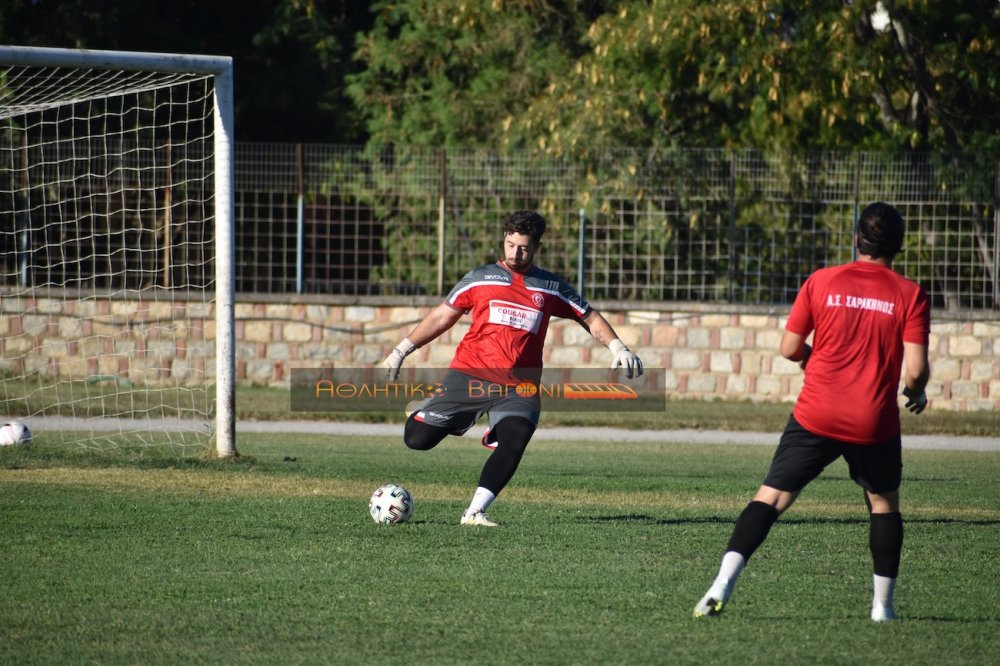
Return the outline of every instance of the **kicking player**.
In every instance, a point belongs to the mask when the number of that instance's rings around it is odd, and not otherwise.
[[[465,313],[472,316],[471,326],[459,344],[442,385],[445,390],[421,404],[408,418],[404,430],[404,443],[414,450],[429,450],[449,435],[463,435],[484,414],[488,414],[489,429],[482,443],[493,450],[483,468],[470,504],[459,524],[496,527],[485,512],[512,477],[537,426],[540,414],[540,400],[537,392],[515,390],[526,384],[536,386],[541,377],[543,347],[550,316],[575,319],[612,353],[612,368],[623,367],[628,378],[643,374],[642,363],[617,336],[610,323],[561,278],[536,266],[534,262],[547,221],[535,211],[519,210],[507,217],[503,235],[503,259],[472,270],[453,288],[447,298],[410,331],[383,362],[388,381],[396,381],[405,358],[453,327]]]
[[[792,307],[780,345],[781,355],[800,364],[805,372],[804,384],[774,456],[766,479],[737,520],[716,578],[694,610],[695,618],[720,614],[749,558],[764,541],[772,525],[805,488],[829,464],[843,455],[852,479],[862,487],[870,516],[869,544],[874,566],[871,620],[878,621],[896,620],[893,599],[903,540],[903,523],[898,502],[902,465],[899,411],[896,395],[902,370],[907,409],[919,414],[927,405],[925,390],[930,374],[927,351],[930,325],[930,306],[923,288],[891,270],[892,261],[902,247],[905,226],[899,212],[890,205],[878,202],[867,207],[859,217],[855,237],[858,259],[850,264],[817,270],[804,283]],[[804,342],[813,333],[812,348]]]

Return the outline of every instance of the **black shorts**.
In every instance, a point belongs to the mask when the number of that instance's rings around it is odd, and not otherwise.
[[[888,493],[899,489],[902,476],[902,462],[901,439],[899,435],[880,444],[866,445],[853,444],[814,434],[803,427],[792,416],[785,428],[763,484],[782,491],[799,492],[831,463],[842,456],[848,464],[850,477],[865,490],[877,494]]]

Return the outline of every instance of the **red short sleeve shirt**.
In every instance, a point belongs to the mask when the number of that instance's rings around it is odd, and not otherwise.
[[[794,410],[795,419],[811,432],[843,441],[861,444],[880,443],[900,434],[897,396],[901,374],[904,342],[927,346],[930,326],[930,307],[926,294],[919,285],[878,264],[857,262],[818,270],[805,281],[794,303],[786,325],[788,331],[805,336],[814,331],[812,353],[806,368],[804,384]]]
[[[481,370],[541,369],[543,346],[551,316],[581,320],[590,313],[591,308],[573,288],[556,275],[534,266],[526,275],[510,271],[501,261],[473,269],[453,288],[447,299],[449,305],[470,314],[472,318],[471,326],[459,344],[450,367],[478,376]]]

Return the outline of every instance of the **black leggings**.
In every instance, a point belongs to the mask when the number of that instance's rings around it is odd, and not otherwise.
[[[494,428],[498,443],[496,448],[485,463],[480,476],[479,485],[498,495],[514,475],[526,448],[536,428],[535,424],[523,417],[509,416],[501,420]],[[407,447],[416,450],[430,450],[451,433],[450,429],[426,424],[411,417],[406,423],[404,431],[404,442]]]
[[[498,495],[511,479],[517,468],[536,427],[532,422],[522,417],[510,416],[501,420],[495,427],[498,443],[496,448],[485,463],[480,476],[479,486],[485,488]]]

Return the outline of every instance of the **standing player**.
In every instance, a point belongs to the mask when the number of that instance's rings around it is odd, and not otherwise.
[[[624,367],[629,378],[642,374],[642,363],[617,336],[611,325],[561,278],[534,265],[534,259],[547,223],[537,212],[523,210],[512,213],[505,222],[502,260],[473,269],[452,289],[446,301],[435,308],[403,339],[383,362],[388,380],[395,381],[406,356],[440,336],[468,312],[472,317],[471,327],[460,342],[442,384],[444,391],[432,397],[409,416],[404,429],[404,443],[413,450],[430,450],[449,434],[462,435],[486,412],[489,416],[489,429],[482,444],[493,449],[482,470],[472,501],[461,519],[460,525],[497,526],[486,515],[487,509],[514,474],[538,422],[541,408],[536,386],[541,377],[543,345],[550,316],[575,319],[613,353],[612,368]]]
[[[904,536],[898,493],[902,468],[899,412],[896,395],[902,370],[907,409],[919,414],[927,405],[925,390],[930,374],[927,351],[931,310],[925,293],[918,285],[891,271],[892,261],[903,245],[904,223],[897,209],[883,203],[868,205],[859,218],[855,237],[858,259],[850,264],[818,270],[805,281],[790,312],[779,353],[805,369],[805,382],[762,485],[737,520],[716,579],[694,609],[695,618],[719,614],[730,597],[738,577],[779,516],[790,507],[803,488],[829,464],[843,455],[852,479],[863,488],[870,515],[869,544],[874,566],[871,618],[877,622],[896,619],[892,602]],[[812,348],[804,342],[812,331],[814,335]]]

